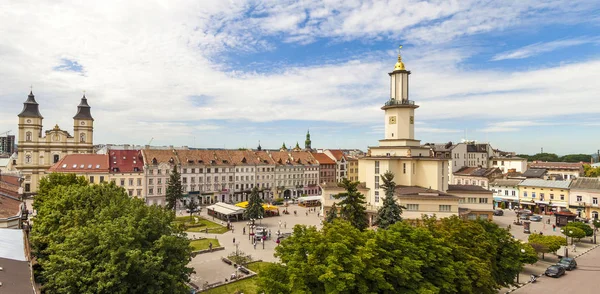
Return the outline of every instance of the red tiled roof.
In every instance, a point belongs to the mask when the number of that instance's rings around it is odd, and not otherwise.
[[[173,159],[174,163],[177,163],[177,157],[173,150],[149,149],[143,149],[142,152],[145,164],[149,165],[153,164],[153,159],[156,159],[157,164],[164,163],[169,163],[170,160]],[[179,150],[182,151],[184,150]]]
[[[19,214],[20,210],[21,201],[8,197],[1,195],[0,196],[0,218],[6,218],[15,216]]]
[[[289,154],[292,156],[294,162],[298,164],[309,165],[317,165],[318,163],[311,153],[306,151],[294,151]]]
[[[280,164],[284,165],[289,163],[291,164],[292,162],[289,156],[288,152],[284,151],[270,151],[269,153],[276,164]]]
[[[326,164],[330,165],[331,164],[336,164],[336,162],[324,153],[311,153],[312,155],[321,165]]]
[[[247,164],[251,165],[260,164],[261,162],[257,155],[252,152],[253,151],[245,150],[229,150],[229,155],[231,159],[233,164],[238,165],[243,165]]]
[[[109,171],[109,156],[105,154],[69,154],[63,158],[49,169],[50,172],[82,173],[105,173]]]
[[[274,160],[272,159],[266,151],[255,151],[254,154],[258,157],[262,164],[275,164]]]
[[[11,175],[2,174],[0,178],[0,181],[7,183],[12,185],[19,186],[19,177]]]
[[[343,158],[345,158],[344,153],[340,150],[328,150],[335,158],[338,162],[339,161]]]
[[[109,150],[109,164],[111,172],[127,173],[138,172],[143,172],[143,158],[140,150]],[[118,169],[115,172],[115,168]],[[137,171],[134,169],[137,168]]]

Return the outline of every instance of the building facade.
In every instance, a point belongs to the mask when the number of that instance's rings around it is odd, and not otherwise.
[[[144,170],[146,198],[146,203],[149,205],[158,205],[162,206],[166,204],[166,190],[169,177],[174,165],[179,165],[176,153],[172,150],[141,149],[144,161]]]
[[[480,186],[486,189],[490,188],[489,187],[489,183],[498,178],[502,178],[502,171],[498,168],[467,167],[463,167],[463,168],[455,172],[453,176],[454,184],[459,185],[473,185]]]
[[[11,155],[16,151],[15,148],[15,136],[13,135],[7,135],[5,136],[0,136],[0,155],[2,154]]]
[[[600,178],[579,177],[581,178],[574,179],[571,183],[570,188],[569,207],[576,210],[577,215],[582,218],[590,219],[599,219],[600,207],[599,203],[600,197]]]
[[[527,159],[514,156],[496,156],[490,158],[489,166],[495,168],[499,168],[504,174],[510,171],[522,173],[527,170]]]
[[[358,181],[358,158],[354,157],[348,157],[347,164],[348,162],[348,179],[351,181]]]
[[[84,177],[92,184],[98,184],[110,181],[110,172],[109,158],[107,155],[93,154],[68,154],[62,158],[56,163],[48,169],[48,173],[69,173]]]
[[[324,153],[310,153],[315,158],[319,165],[319,184],[326,183],[330,185],[337,183],[336,170],[336,162]]]
[[[324,151],[324,153],[336,162],[336,180],[337,182],[341,182],[343,178],[347,178],[348,176],[348,171],[347,160],[345,154],[340,150],[329,149]]]
[[[472,220],[479,219],[492,220],[494,208],[493,203],[493,193],[490,191],[480,186],[472,185],[450,185],[447,192],[455,196],[460,197],[458,207],[459,205],[459,213],[462,218]]]
[[[500,203],[504,202],[505,208],[513,209],[514,207],[518,207],[519,201],[519,190],[518,186],[522,180],[514,179],[497,179],[490,183],[490,188],[493,193],[494,198],[495,202]]]
[[[146,198],[144,170],[143,156],[140,150],[109,150],[107,155],[109,162],[110,181],[115,183],[116,185],[125,189],[129,196],[144,199]]]
[[[43,118],[39,110],[39,106],[32,92],[31,91],[28,97],[21,112],[18,116],[19,123],[18,138],[18,143],[19,153],[16,168],[23,176],[24,180],[23,184],[25,195],[36,193],[38,187],[39,181],[46,173],[50,167],[59,161],[68,154],[84,154],[93,153],[93,126],[94,120],[91,114],[91,109],[87,102],[85,95],[82,97],[75,116],[73,118],[73,135],[62,129],[61,130],[57,124],[53,129],[43,132]]]
[[[537,179],[526,179],[519,184],[520,206],[530,209],[533,211],[539,211],[539,213],[546,213],[560,211],[569,207],[569,191],[570,181],[556,181]]]
[[[583,163],[577,163],[555,162],[533,162],[529,164],[529,168],[534,169],[546,169],[549,176],[556,175],[560,175],[565,180],[570,180],[584,175]]]

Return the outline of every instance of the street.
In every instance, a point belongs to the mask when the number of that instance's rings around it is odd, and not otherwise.
[[[598,279],[600,278],[600,249],[597,248],[577,258],[578,267],[572,271],[568,271],[565,275],[559,278],[552,278],[544,276],[540,277],[535,284],[528,284],[513,292],[522,294],[531,293],[569,293],[586,294],[599,293]]]

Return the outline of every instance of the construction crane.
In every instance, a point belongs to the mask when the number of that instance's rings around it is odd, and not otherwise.
[[[149,141],[147,145],[150,146],[154,139],[153,136],[150,141]]]

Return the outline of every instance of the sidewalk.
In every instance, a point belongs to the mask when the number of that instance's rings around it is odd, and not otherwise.
[[[557,263],[559,259],[557,255],[550,253],[546,253],[544,261],[540,257],[539,261],[532,265],[525,265],[524,269],[519,275],[519,285],[508,288],[503,288],[499,290],[499,293],[510,293],[520,288],[529,283],[531,273],[537,275],[535,276],[540,276],[544,274],[546,268]],[[600,246],[600,244],[592,244],[587,236],[582,242],[576,243],[577,247],[576,252],[572,252],[569,245],[569,257],[577,258],[584,255]]]

